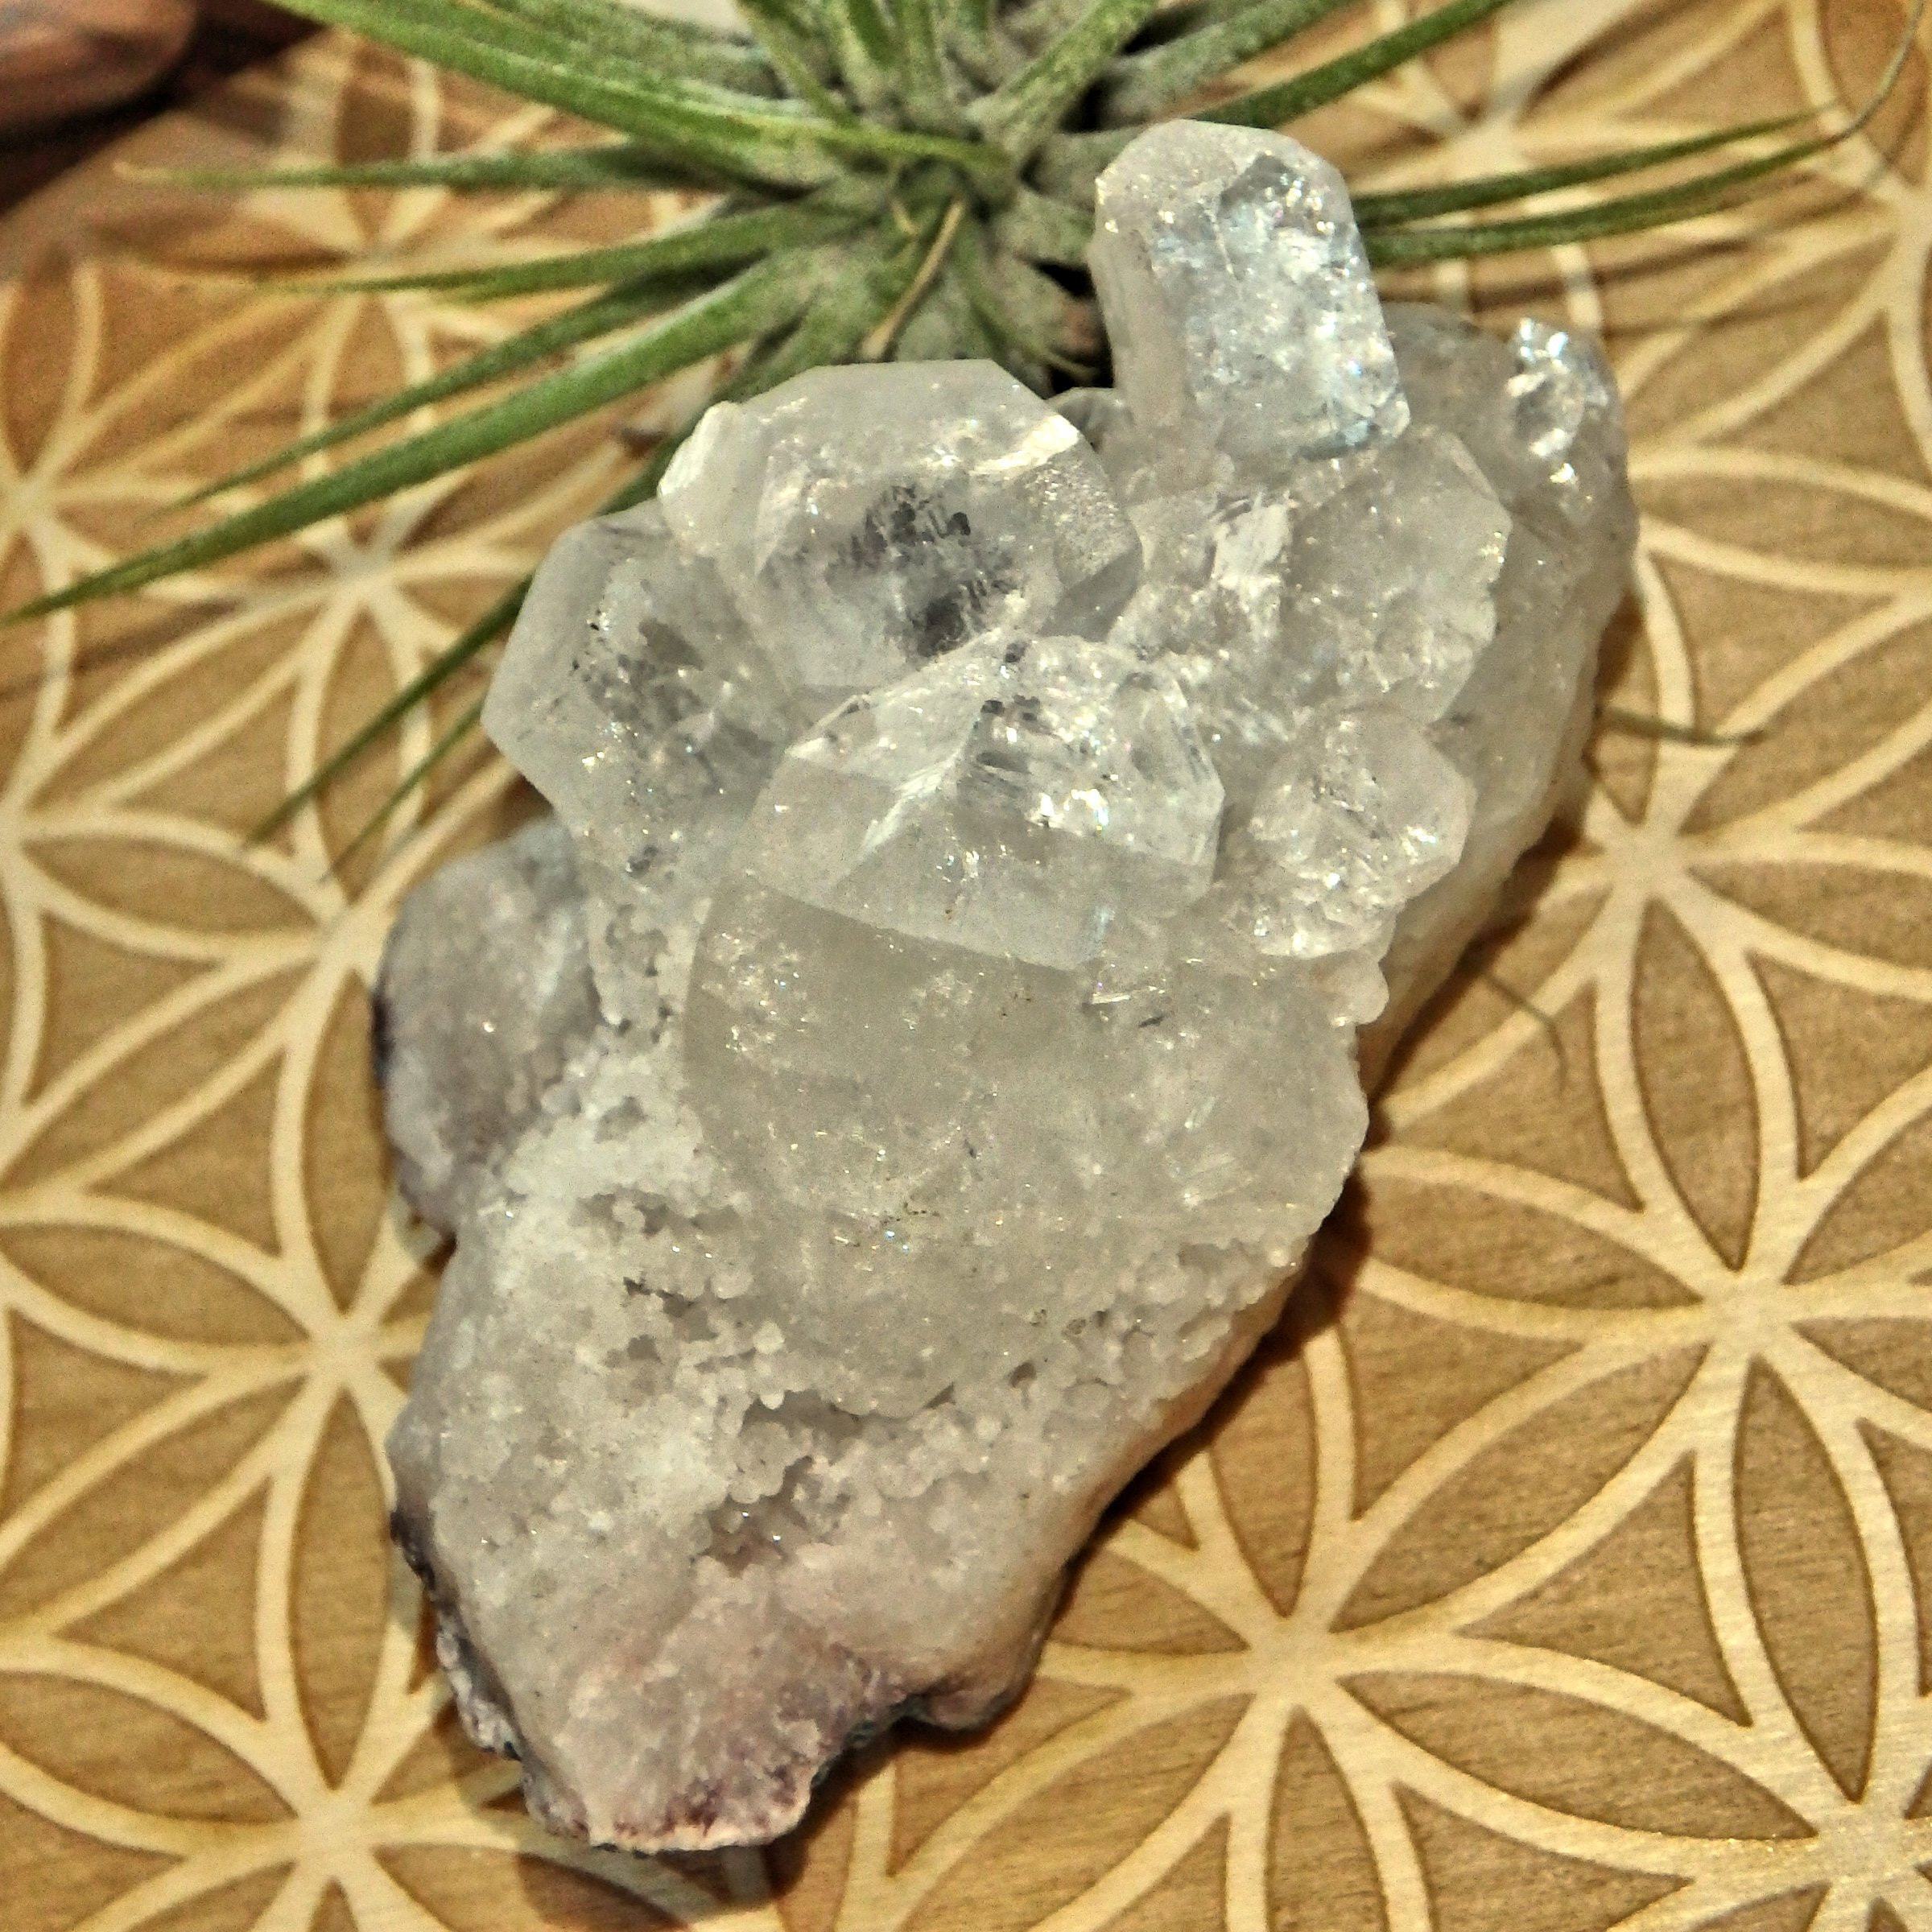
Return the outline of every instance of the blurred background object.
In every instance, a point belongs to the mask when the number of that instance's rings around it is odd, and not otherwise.
[[[114,105],[146,90],[183,55],[196,23],[193,0],[8,0],[0,9],[0,132],[11,134]]]
[[[312,27],[268,0],[0,0],[0,211],[3,211],[147,118],[184,103],[212,85],[312,34]],[[630,0],[652,10],[717,25],[737,23],[735,0]]]
[[[265,0],[0,0],[0,209],[11,204],[156,112],[179,104],[208,85],[309,34],[309,26]]]

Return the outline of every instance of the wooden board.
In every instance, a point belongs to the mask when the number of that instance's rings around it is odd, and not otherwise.
[[[385,1534],[381,1435],[398,1403],[430,1291],[419,1241],[391,1210],[365,1067],[365,983],[398,894],[514,809],[502,768],[472,759],[378,838],[345,852],[430,720],[266,847],[241,833],[584,503],[622,458],[605,423],[231,571],[0,639],[0,1924],[9,1932],[606,1932],[686,1919],[782,1932],[1866,1932],[1932,1926],[1932,390],[1926,369],[1924,66],[1915,58],[1897,105],[1753,240],[1754,211],[1678,241],[1491,268],[1446,290],[1606,328],[1630,397],[1646,526],[1636,611],[1616,636],[1591,795],[1402,1068],[1360,1180],[1285,1331],[1199,1435],[1133,1492],[1075,1588],[1031,1695],[988,1736],[874,1752],[776,1854],[651,1863],[581,1854],[532,1829],[505,1770],[457,1740]],[[173,197],[100,161],[0,230],[0,517],[9,598],[171,527],[180,492],[504,324],[412,298],[294,300],[253,293],[232,271],[368,247],[463,258],[497,238],[610,230],[618,210],[403,196],[261,196],[233,212]],[[1896,0],[1556,0],[1511,10],[1483,35],[1313,131],[1389,181],[1673,134],[1867,87],[1901,19]],[[129,142],[123,159],[409,151],[469,139],[505,110],[326,41]],[[1622,715],[1662,716],[1678,737],[1633,735]]]

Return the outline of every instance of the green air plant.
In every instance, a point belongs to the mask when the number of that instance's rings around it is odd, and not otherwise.
[[[609,136],[567,149],[174,176],[208,189],[437,185],[456,190],[701,190],[716,198],[685,225],[608,247],[470,269],[310,281],[312,290],[437,289],[474,301],[578,291],[570,304],[440,373],[348,415],[198,493],[208,498],[277,475],[309,456],[402,426],[419,408],[489,388],[493,398],[411,431],[199,529],[52,592],[14,614],[36,617],[210,564],[493,455],[729,351],[721,393],[744,398],[815,365],[862,358],[992,357],[1036,386],[1088,377],[1104,352],[1083,267],[1096,175],[1146,122],[1180,112],[1253,126],[1284,126],[1470,31],[1513,0],[1442,0],[1402,27],[1267,85],[1230,93],[1228,76],[1360,0],[742,0],[743,35],[658,19],[614,0],[283,0],[294,12],[571,114]],[[1372,260],[1391,266],[1530,250],[1649,229],[1724,208],[1863,127],[1896,76],[1918,19],[1916,9],[1891,71],[1869,105],[1835,128],[1793,115],[1560,165],[1356,198]],[[510,627],[525,587],[517,584],[446,646],[281,808],[283,817]],[[606,508],[634,504],[654,489],[678,440],[665,438]],[[1565,192],[1667,168],[1666,185],[1579,197]],[[471,710],[403,782],[405,791],[475,722]]]

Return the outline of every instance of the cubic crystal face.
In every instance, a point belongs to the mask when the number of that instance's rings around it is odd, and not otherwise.
[[[1357,1154],[1374,1070],[1476,927],[1577,765],[1600,634],[1624,584],[1633,530],[1614,387],[1589,345],[1541,324],[1498,340],[1435,309],[1380,308],[1333,171],[1281,137],[1176,123],[1142,136],[1105,177],[1094,264],[1121,381],[1049,407],[989,364],[821,369],[704,419],[654,504],[568,532],[542,568],[488,697],[484,721],[552,814],[418,889],[393,934],[378,990],[387,1117],[405,1194],[456,1242],[391,1449],[399,1535],[437,1608],[440,1654],[471,1733],[518,1755],[530,1802],[559,1829],[640,1849],[760,1842],[792,1823],[839,1750],[898,1716],[980,1722],[1024,1681],[1065,1566],[1121,1482],[1199,1413],[1267,1327]]]
[[[1150,129],[1100,177],[1091,264],[1108,324],[1117,377],[1138,422],[1153,431],[1179,433],[1256,477],[1276,478],[1298,460],[1352,449],[1400,432],[1407,412],[1365,254],[1338,172],[1286,136],[1177,121]]]

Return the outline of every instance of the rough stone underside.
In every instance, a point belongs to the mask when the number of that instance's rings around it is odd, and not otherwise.
[[[403,910],[381,985],[390,1126],[411,1201],[456,1240],[407,1406],[392,1435],[400,1534],[436,1598],[445,1662],[474,1734],[521,1754],[530,1799],[559,1828],[637,1848],[759,1842],[791,1825],[831,1758],[899,1714],[969,1725],[1024,1681],[1063,1570],[1120,1484],[1203,1409],[1263,1331],[1355,1158],[1366,1121],[1363,1077],[1470,936],[1575,766],[1600,634],[1624,586],[1633,532],[1615,394],[1594,349],[1537,324],[1496,340],[1435,309],[1381,309],[1338,177],[1284,138],[1179,122],[1146,134],[1104,178],[1093,262],[1121,384],[1044,404],[989,364],[827,370],[708,416],[652,506],[571,532],[547,561],[490,693],[485,723],[555,813],[427,884]]]

